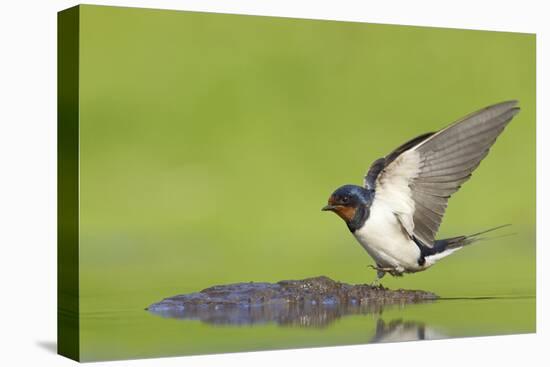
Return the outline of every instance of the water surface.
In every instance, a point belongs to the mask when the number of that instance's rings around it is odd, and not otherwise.
[[[81,320],[83,328],[83,360],[92,360],[133,358],[232,352],[289,348],[311,347],[437,339],[459,337],[529,333],[535,331],[535,297],[475,297],[442,299],[420,304],[357,308],[352,311],[331,306],[303,309],[291,309],[286,313],[274,313],[268,308],[258,308],[238,313],[217,309],[188,317],[175,314],[159,315],[140,309],[107,310],[84,314]]]

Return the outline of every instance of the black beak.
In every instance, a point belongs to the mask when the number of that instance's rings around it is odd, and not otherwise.
[[[320,210],[325,211],[332,211],[337,207],[333,205],[331,205],[330,204],[325,206]]]

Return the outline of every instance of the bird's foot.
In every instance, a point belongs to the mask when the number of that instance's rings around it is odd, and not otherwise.
[[[376,277],[374,281],[373,281],[368,285],[371,287],[382,287],[381,283],[380,282],[380,278],[378,277]]]
[[[382,278],[387,274],[385,273],[389,273],[393,276],[402,276],[404,272],[400,269],[391,267],[385,267],[369,265],[371,268],[377,271],[377,275],[376,278],[370,285],[374,287],[381,287],[380,280]]]
[[[376,266],[370,265],[368,266],[377,271],[377,275],[374,281],[370,283],[371,288],[372,287],[382,287],[381,283],[380,282],[381,278],[383,278],[387,272],[391,272],[395,269],[391,268],[386,268],[378,266]]]

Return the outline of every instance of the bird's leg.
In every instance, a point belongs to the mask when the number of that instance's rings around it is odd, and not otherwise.
[[[370,285],[374,287],[380,285],[380,280],[385,276],[386,272],[389,272],[394,269],[389,268],[385,268],[377,266],[369,265],[369,266],[377,271],[377,274],[375,279]]]
[[[377,273],[376,277],[370,284],[371,287],[377,287],[381,285],[380,282],[381,278],[385,275],[385,272],[383,272],[377,271]]]

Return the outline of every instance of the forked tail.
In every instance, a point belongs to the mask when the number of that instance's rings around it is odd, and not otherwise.
[[[511,226],[511,224],[507,224],[495,227],[476,233],[470,235],[466,235],[443,239],[435,241],[434,246],[436,253],[440,253],[446,250],[457,249],[471,244],[478,241],[484,240],[495,239],[511,235],[508,234],[492,237],[479,237],[482,235],[506,227]]]

